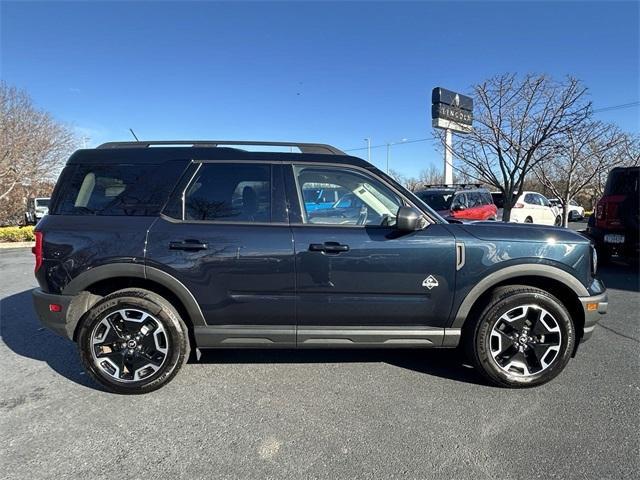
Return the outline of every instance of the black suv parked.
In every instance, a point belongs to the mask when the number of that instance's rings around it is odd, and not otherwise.
[[[277,347],[454,347],[462,343],[477,369],[495,384],[508,387],[531,386],[549,381],[563,369],[581,341],[588,338],[608,304],[604,286],[595,276],[595,252],[586,238],[569,230],[500,223],[449,224],[414,195],[368,163],[329,146],[313,144],[260,143],[298,148],[300,153],[252,152],[236,148],[258,142],[117,142],[74,153],[61,174],[51,200],[50,211],[36,226],[35,272],[40,288],[33,291],[36,309],[45,326],[77,342],[85,368],[99,383],[116,392],[139,393],[151,391],[170,381],[193,351],[204,348]],[[327,190],[344,199],[317,208],[317,191]]]

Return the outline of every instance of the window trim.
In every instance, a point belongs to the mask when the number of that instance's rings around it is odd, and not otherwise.
[[[402,202],[403,206],[410,206],[419,211],[427,223],[426,228],[435,222],[430,218],[424,210],[413,203],[400,191],[395,186],[376,174],[375,172],[368,169],[353,165],[328,162],[304,162],[288,161],[284,162],[289,168],[288,173],[293,177],[298,206],[300,209],[301,222],[292,222],[290,217],[290,225],[297,227],[341,228],[362,229],[392,229],[396,228],[392,226],[372,225],[329,224],[313,224],[305,222],[306,210],[303,204],[303,197],[294,167],[320,168],[329,167],[351,170],[373,178],[381,183],[399,197]],[[286,193],[290,194],[289,189]]]

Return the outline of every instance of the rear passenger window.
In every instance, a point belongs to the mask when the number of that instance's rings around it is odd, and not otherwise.
[[[111,164],[107,165],[71,165],[66,167],[59,182],[63,185],[60,192],[54,200],[52,213],[66,215],[148,216],[158,214],[175,184],[179,179],[186,165],[186,161],[170,161],[162,164],[152,165]]]
[[[257,164],[235,164],[205,163],[201,167],[195,177],[185,190],[184,202],[184,219],[200,221],[253,222],[271,222],[271,165]]]

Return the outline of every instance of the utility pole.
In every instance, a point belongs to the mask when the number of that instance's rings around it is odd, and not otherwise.
[[[367,159],[370,164],[371,162],[371,138],[368,137],[363,140],[367,142]]]

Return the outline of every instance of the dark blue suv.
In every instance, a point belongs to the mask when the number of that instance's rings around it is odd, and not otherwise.
[[[35,272],[40,287],[33,292],[36,309],[44,325],[76,342],[87,371],[106,388],[123,393],[144,393],[160,387],[173,377],[192,352],[207,348],[464,347],[476,368],[493,384],[509,387],[534,386],[550,380],[563,369],[581,341],[588,338],[608,304],[604,286],[595,276],[597,257],[588,239],[567,229],[496,223],[450,224],[410,192],[370,164],[327,145],[294,143],[209,141],[205,142],[135,142],[111,143],[74,153],[59,177],[47,214],[36,227]],[[299,153],[256,152],[239,148],[248,145],[287,146]],[[333,203],[310,209],[308,199],[321,192],[334,192]]]

